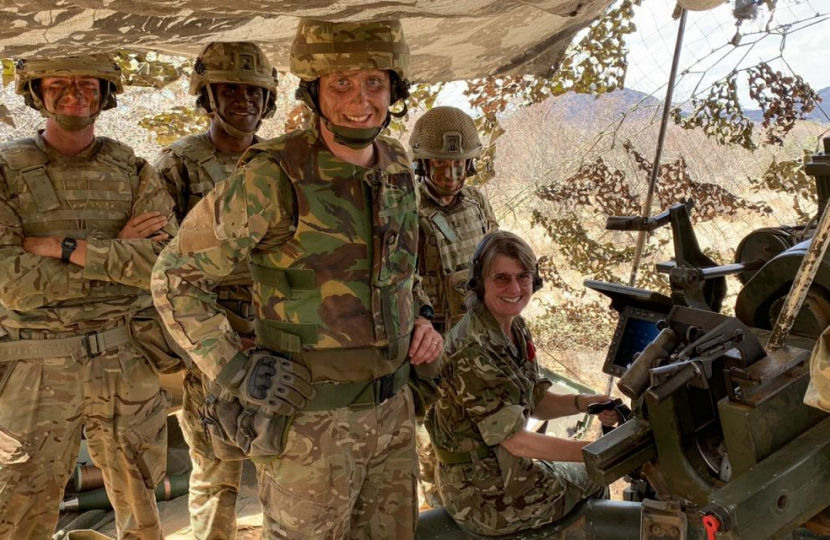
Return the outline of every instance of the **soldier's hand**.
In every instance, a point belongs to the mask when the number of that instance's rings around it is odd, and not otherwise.
[[[243,400],[260,406],[274,414],[289,416],[305,407],[308,400],[313,398],[316,393],[310,383],[310,372],[306,367],[292,360],[271,354],[265,351],[254,351],[249,358],[243,378],[237,387],[236,392]]]
[[[435,330],[430,321],[422,317],[416,318],[414,328],[412,334],[410,347],[408,352],[411,364],[416,365],[432,362],[439,356],[443,348],[443,339],[440,333]]]
[[[170,236],[163,232],[159,233],[167,224],[167,218],[156,211],[143,213],[130,219],[117,236],[120,239],[142,239],[149,238],[154,241],[161,241],[166,240]]]

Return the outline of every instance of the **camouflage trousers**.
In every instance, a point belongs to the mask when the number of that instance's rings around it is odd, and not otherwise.
[[[438,508],[443,507],[438,489],[435,484],[436,464],[436,458],[434,449],[425,426],[419,422],[416,432],[416,449],[418,458],[420,474],[419,487],[420,498],[431,508]]]
[[[412,394],[405,388],[379,406],[360,410],[344,408],[331,411],[300,413],[295,416],[286,441],[286,449],[282,457],[257,463],[260,495],[265,517],[262,540],[289,539],[353,539],[404,540],[413,538],[417,519],[417,459],[415,451],[415,426]]]
[[[535,461],[536,482],[519,493],[505,494],[505,484],[522,480],[502,477],[495,478],[481,474],[480,465],[471,464],[455,465],[439,464],[436,477],[438,488],[445,506],[455,521],[474,533],[490,536],[503,535],[541,527],[561,519],[583,499],[604,497],[607,493],[606,487],[595,483],[589,478],[584,464]]]
[[[5,386],[0,392],[0,540],[42,540],[51,538],[59,516],[59,505],[68,479],[74,467],[84,427],[92,460],[103,472],[108,496],[114,507],[119,538],[123,540],[159,540],[162,536],[153,488],[164,477],[166,464],[168,398],[159,386],[158,377],[144,358],[129,344],[91,358],[77,359],[64,357],[14,361],[0,365],[0,370],[9,370]]]
[[[244,455],[239,449],[229,448],[217,441],[213,441],[202,424],[199,408],[204,401],[206,385],[210,384],[209,380],[194,367],[186,374],[183,385],[184,394],[180,425],[188,446],[193,468],[190,475],[189,492],[189,508],[191,528],[194,540],[232,540],[236,538],[237,530],[236,507],[241,481]]]

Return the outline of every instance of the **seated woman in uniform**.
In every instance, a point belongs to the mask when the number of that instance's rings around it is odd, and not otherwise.
[[[527,243],[513,233],[501,231],[486,235],[476,250],[470,271],[468,313],[448,334],[442,360],[441,397],[425,420],[439,461],[436,477],[439,492],[447,509],[454,519],[470,531],[485,535],[500,535],[543,526],[562,518],[582,499],[604,496],[605,487],[589,480],[580,451],[589,441],[568,440],[528,431],[525,426],[530,416],[543,420],[585,412],[589,404],[610,400],[607,395],[561,394],[550,391],[551,382],[540,377],[532,338],[521,314],[542,283],[537,271],[536,257]],[[599,414],[604,425],[614,425],[616,413],[609,411]]]

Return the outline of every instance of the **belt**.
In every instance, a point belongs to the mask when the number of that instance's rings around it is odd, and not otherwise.
[[[440,462],[450,465],[473,463],[474,461],[474,455],[478,459],[483,459],[492,455],[490,447],[483,445],[478,447],[473,452],[454,452],[436,447],[434,447],[436,456]]]
[[[316,397],[309,401],[303,411],[321,411],[338,409],[343,407],[360,408],[367,408],[378,405],[397,394],[407,383],[409,379],[410,364],[406,362],[394,372],[388,375],[364,382],[344,383],[317,383],[312,385],[316,392]]]
[[[90,332],[83,335],[53,339],[39,339],[12,341],[0,343],[0,362],[19,360],[27,360],[66,356],[81,357],[93,357],[129,342],[129,334],[126,326],[120,326],[115,328],[99,332]]]

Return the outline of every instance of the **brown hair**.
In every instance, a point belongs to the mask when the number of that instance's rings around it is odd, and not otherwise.
[[[484,278],[487,274],[493,261],[497,255],[503,255],[517,261],[524,270],[534,274],[534,293],[541,285],[541,280],[538,274],[537,265],[537,259],[532,249],[522,238],[515,234],[507,231],[497,231],[488,234],[480,241],[471,262],[469,278],[467,284],[469,292],[464,303],[471,312],[483,302],[484,294]]]

